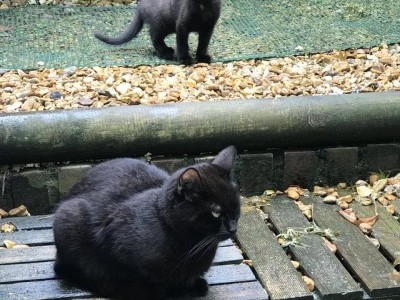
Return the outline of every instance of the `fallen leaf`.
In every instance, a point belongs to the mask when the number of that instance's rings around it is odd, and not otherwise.
[[[10,223],[5,223],[0,226],[0,232],[3,233],[9,233],[14,232],[16,228],[15,227],[12,222],[8,222]]]
[[[246,259],[242,261],[243,263],[249,266],[253,266],[253,261],[249,259]]]
[[[3,243],[7,249],[9,249],[13,248],[16,244],[16,243],[10,240],[4,240]]]
[[[361,218],[357,218],[353,211],[349,212],[345,212],[349,210],[339,210],[338,212],[347,220],[353,224],[356,225],[360,225],[361,223],[365,223],[371,225],[369,226],[373,226],[375,223],[378,216],[379,215],[375,215],[371,217]]]
[[[372,230],[372,226],[368,223],[362,223],[358,225],[360,226],[359,227],[363,233],[368,234],[370,234]]]
[[[7,212],[0,208],[0,218],[3,218],[8,216],[9,215],[8,212]]]
[[[9,212],[9,216],[19,216],[17,217],[26,216],[30,216],[30,214],[27,209],[24,205],[20,205],[19,207],[12,209]]]
[[[335,245],[327,239],[323,237],[324,242],[325,244],[329,249],[332,253],[336,253],[337,249],[336,245]]]
[[[395,211],[395,209],[394,205],[390,204],[386,206],[387,211],[391,214],[394,215]]]
[[[315,286],[315,285],[314,281],[310,278],[306,276],[302,276],[302,278],[310,292],[312,292],[314,290]]]
[[[299,268],[300,264],[298,261],[295,261],[291,260],[291,262],[294,268],[297,269]]]
[[[394,271],[389,275],[391,276],[389,276],[391,280],[396,282],[400,282],[400,273],[396,271]]]

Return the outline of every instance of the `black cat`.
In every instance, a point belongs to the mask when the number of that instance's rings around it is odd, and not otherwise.
[[[199,35],[196,57],[198,62],[210,63],[211,58],[207,51],[212,34],[216,23],[220,15],[221,5],[220,0],[139,0],[135,16],[124,33],[117,37],[109,37],[100,33],[95,33],[95,37],[104,42],[109,44],[118,45],[128,42],[138,34],[145,23],[150,25],[150,36],[157,55],[161,58],[171,60],[174,58],[174,50],[166,45],[164,40],[166,36],[172,33],[176,33],[177,54],[177,58],[180,63],[187,64],[193,63],[189,53],[188,37],[190,32],[197,32]]]
[[[218,243],[235,235],[240,211],[240,201],[238,192],[230,174],[236,155],[235,147],[230,146],[219,153],[212,163],[201,163],[179,170],[171,175],[142,161],[128,158],[110,160],[93,167],[72,190],[68,198],[60,206],[55,213],[54,234],[57,253],[54,269],[57,275],[70,281],[101,296],[122,299],[166,299],[184,295],[203,296],[208,292],[208,285],[203,276],[209,268],[215,255]]]

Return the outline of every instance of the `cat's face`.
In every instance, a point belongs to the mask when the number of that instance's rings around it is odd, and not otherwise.
[[[205,236],[212,235],[221,241],[231,237],[237,232],[237,224],[240,214],[240,197],[236,185],[231,179],[231,173],[234,160],[236,156],[236,151],[234,147],[228,147],[221,152],[214,160],[211,164],[202,164],[196,165],[185,170],[180,174],[177,190],[180,200],[175,207],[184,224],[191,227],[198,233]]]

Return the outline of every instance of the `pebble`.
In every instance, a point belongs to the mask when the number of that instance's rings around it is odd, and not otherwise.
[[[63,69],[43,69],[31,71],[0,69],[0,96],[2,100],[1,112],[18,112],[25,101],[30,102],[22,107],[30,110],[65,109],[74,109],[84,107],[100,107],[144,104],[148,105],[175,102],[208,101],[235,99],[277,98],[283,96],[321,95],[393,90],[400,90],[400,45],[392,45],[388,47],[378,47],[368,50],[360,49],[344,51],[335,51],[305,56],[286,57],[267,60],[254,60],[184,66],[168,65],[128,67],[106,67],[80,68],[73,66]],[[15,102],[22,102],[19,107]]]
[[[52,91],[50,94],[50,98],[53,99],[60,99],[62,98],[62,94],[60,92],[56,91]]]

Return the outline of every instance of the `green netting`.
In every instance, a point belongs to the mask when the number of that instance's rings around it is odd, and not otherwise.
[[[300,45],[308,53],[357,47],[368,47],[378,45],[383,42],[390,43],[400,42],[400,0],[223,0],[222,16],[216,28],[209,50],[215,61],[226,61],[242,59],[276,57],[297,54]],[[154,56],[147,30],[143,30],[136,39],[122,46],[111,46],[101,43],[93,37],[92,32],[98,30],[117,35],[123,30],[132,17],[134,7],[49,7],[28,6],[0,11],[0,68],[11,69],[32,69],[38,67],[38,62],[43,62],[45,67],[91,66],[134,65],[169,63]],[[196,36],[192,34],[190,42],[193,50],[197,45]],[[174,36],[169,36],[167,43],[174,46]]]

